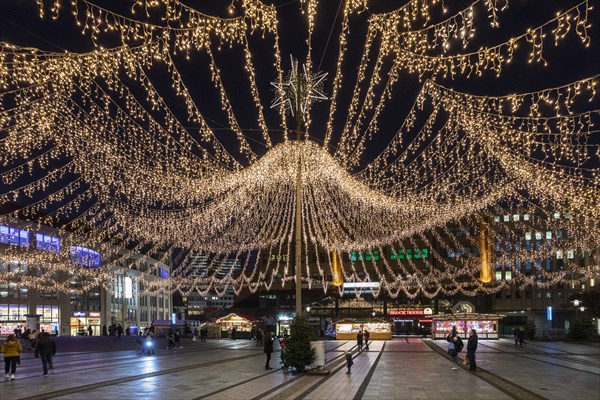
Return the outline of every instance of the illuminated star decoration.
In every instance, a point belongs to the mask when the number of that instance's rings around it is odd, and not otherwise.
[[[322,72],[312,73],[307,71],[305,63],[302,67],[302,73],[299,73],[298,61],[291,56],[291,68],[285,81],[280,84],[277,82],[271,82],[277,91],[278,95],[271,105],[272,109],[284,104],[285,107],[294,117],[296,110],[300,110],[302,121],[306,121],[306,112],[313,102],[329,99],[323,93],[323,82],[327,74]]]

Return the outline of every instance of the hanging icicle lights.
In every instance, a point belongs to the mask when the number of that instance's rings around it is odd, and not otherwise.
[[[395,11],[372,13],[366,0],[346,0],[341,8],[337,55],[322,102],[328,116],[322,121],[310,116],[317,106],[304,99],[305,140],[291,142],[287,119],[283,60],[290,58],[280,53],[281,8],[255,0],[238,0],[223,18],[201,12],[177,0],[135,0],[124,14],[86,0],[37,0],[41,18],[66,19],[73,16],[77,27],[97,48],[87,53],[55,52],[0,42],[0,204],[4,205],[0,223],[33,232],[46,224],[66,238],[58,253],[8,246],[0,251],[0,261],[44,266],[44,274],[0,273],[0,282],[13,282],[40,290],[74,290],[56,276],[86,277],[81,291],[102,283],[110,290],[111,275],[138,266],[151,256],[166,261],[175,249],[184,248],[177,270],[167,279],[139,278],[143,293],[159,290],[198,292],[270,288],[277,282],[290,282],[298,167],[302,178],[303,263],[306,283],[340,291],[339,281],[380,281],[380,288],[392,297],[466,293],[496,292],[505,288],[580,283],[599,276],[600,207],[597,75],[530,92],[500,96],[475,95],[454,90],[441,83],[445,78],[472,79],[500,76],[521,52],[529,63],[546,66],[544,47],[570,39],[589,47],[591,0],[574,3],[554,17],[509,39],[474,50],[477,23],[496,30],[509,3],[504,0],[478,0],[451,14],[439,0],[410,0]],[[320,5],[317,0],[300,0],[296,5],[304,14],[307,76],[318,73],[322,64],[313,61]],[[421,83],[421,88],[405,118],[396,122],[393,136],[384,117],[405,76]],[[224,122],[216,123],[204,100],[199,100],[183,70],[200,57]],[[511,271],[510,279],[480,278],[480,231],[496,246],[493,261],[496,270]],[[97,269],[78,268],[69,260],[69,246],[85,245],[101,253],[104,265]],[[245,84],[257,129],[245,129],[232,84],[239,91]],[[367,20],[361,55],[350,45],[352,24]],[[192,274],[193,254],[210,254],[208,273]],[[221,53],[238,54],[237,76],[231,84]],[[541,260],[551,258],[565,261],[559,271],[540,267]],[[243,270],[219,273],[225,260],[239,261]],[[574,261],[572,254],[587,254],[585,266]],[[346,265],[334,272],[332,254]],[[170,82],[173,95],[165,97],[165,82]],[[523,265],[534,265],[534,273],[525,273]],[[276,90],[264,90],[272,81]],[[271,71],[263,71],[266,58]]]

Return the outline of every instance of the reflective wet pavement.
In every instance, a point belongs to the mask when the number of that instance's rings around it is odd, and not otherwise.
[[[108,398],[147,399],[455,399],[569,399],[600,400],[600,349],[599,345],[560,343],[532,342],[519,349],[509,340],[481,341],[477,354],[479,370],[474,373],[462,368],[455,370],[445,352],[446,342],[408,338],[372,342],[369,352],[358,353],[352,341],[326,341],[325,345],[328,374],[295,374],[280,369],[278,347],[272,358],[273,370],[264,370],[265,354],[250,340],[210,340],[204,344],[183,338],[181,349],[167,351],[164,339],[156,342],[156,356],[136,356],[135,337],[123,337],[119,342],[110,337],[57,337],[58,354],[55,358],[55,373],[46,377],[42,376],[41,362],[29,351],[24,352],[14,382],[0,377],[0,399],[104,399]],[[354,362],[351,374],[346,374],[343,350],[353,350]]]

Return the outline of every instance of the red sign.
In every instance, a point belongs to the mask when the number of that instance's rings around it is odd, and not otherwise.
[[[404,310],[390,310],[389,313],[390,316],[420,316],[424,315],[424,310],[415,310],[408,309]]]
[[[421,319],[417,321],[420,323],[432,323],[432,320],[430,319]]]

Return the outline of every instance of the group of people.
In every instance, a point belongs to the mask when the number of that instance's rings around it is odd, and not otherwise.
[[[448,349],[448,353],[451,357],[454,365],[452,367],[453,371],[458,369],[458,354],[464,349],[464,345],[457,331],[456,326],[453,326],[451,333],[445,338],[449,342]],[[467,344],[467,354],[464,360],[464,363],[469,365],[469,371],[476,371],[476,362],[475,355],[478,345],[478,337],[475,329],[471,329],[469,338]]]
[[[370,334],[368,330],[364,329],[359,331],[357,334],[357,348],[360,353],[363,349],[363,342],[364,344],[364,350],[369,351],[369,340]]]
[[[206,340],[208,336],[208,330],[205,326],[201,326],[199,330],[197,327],[194,328],[192,333],[193,335],[193,340],[196,341],[199,339],[202,343],[206,342]]]
[[[5,379],[15,380],[17,365],[20,364],[20,356],[23,350],[23,346],[14,334],[10,334],[5,341],[0,347],[0,353],[4,353],[5,373]],[[53,358],[56,353],[56,343],[49,333],[42,332],[38,335],[36,335],[35,346],[33,349],[35,352],[35,357],[41,359],[43,371],[43,376],[48,376],[48,374],[54,372],[53,362]]]
[[[14,337],[23,339],[24,343],[28,345],[29,350],[33,350],[35,347],[36,341],[39,334],[37,330],[32,330],[28,328],[24,331],[23,332],[20,328],[16,328],[13,332],[14,332]],[[42,332],[43,334],[43,330],[42,328]]]

